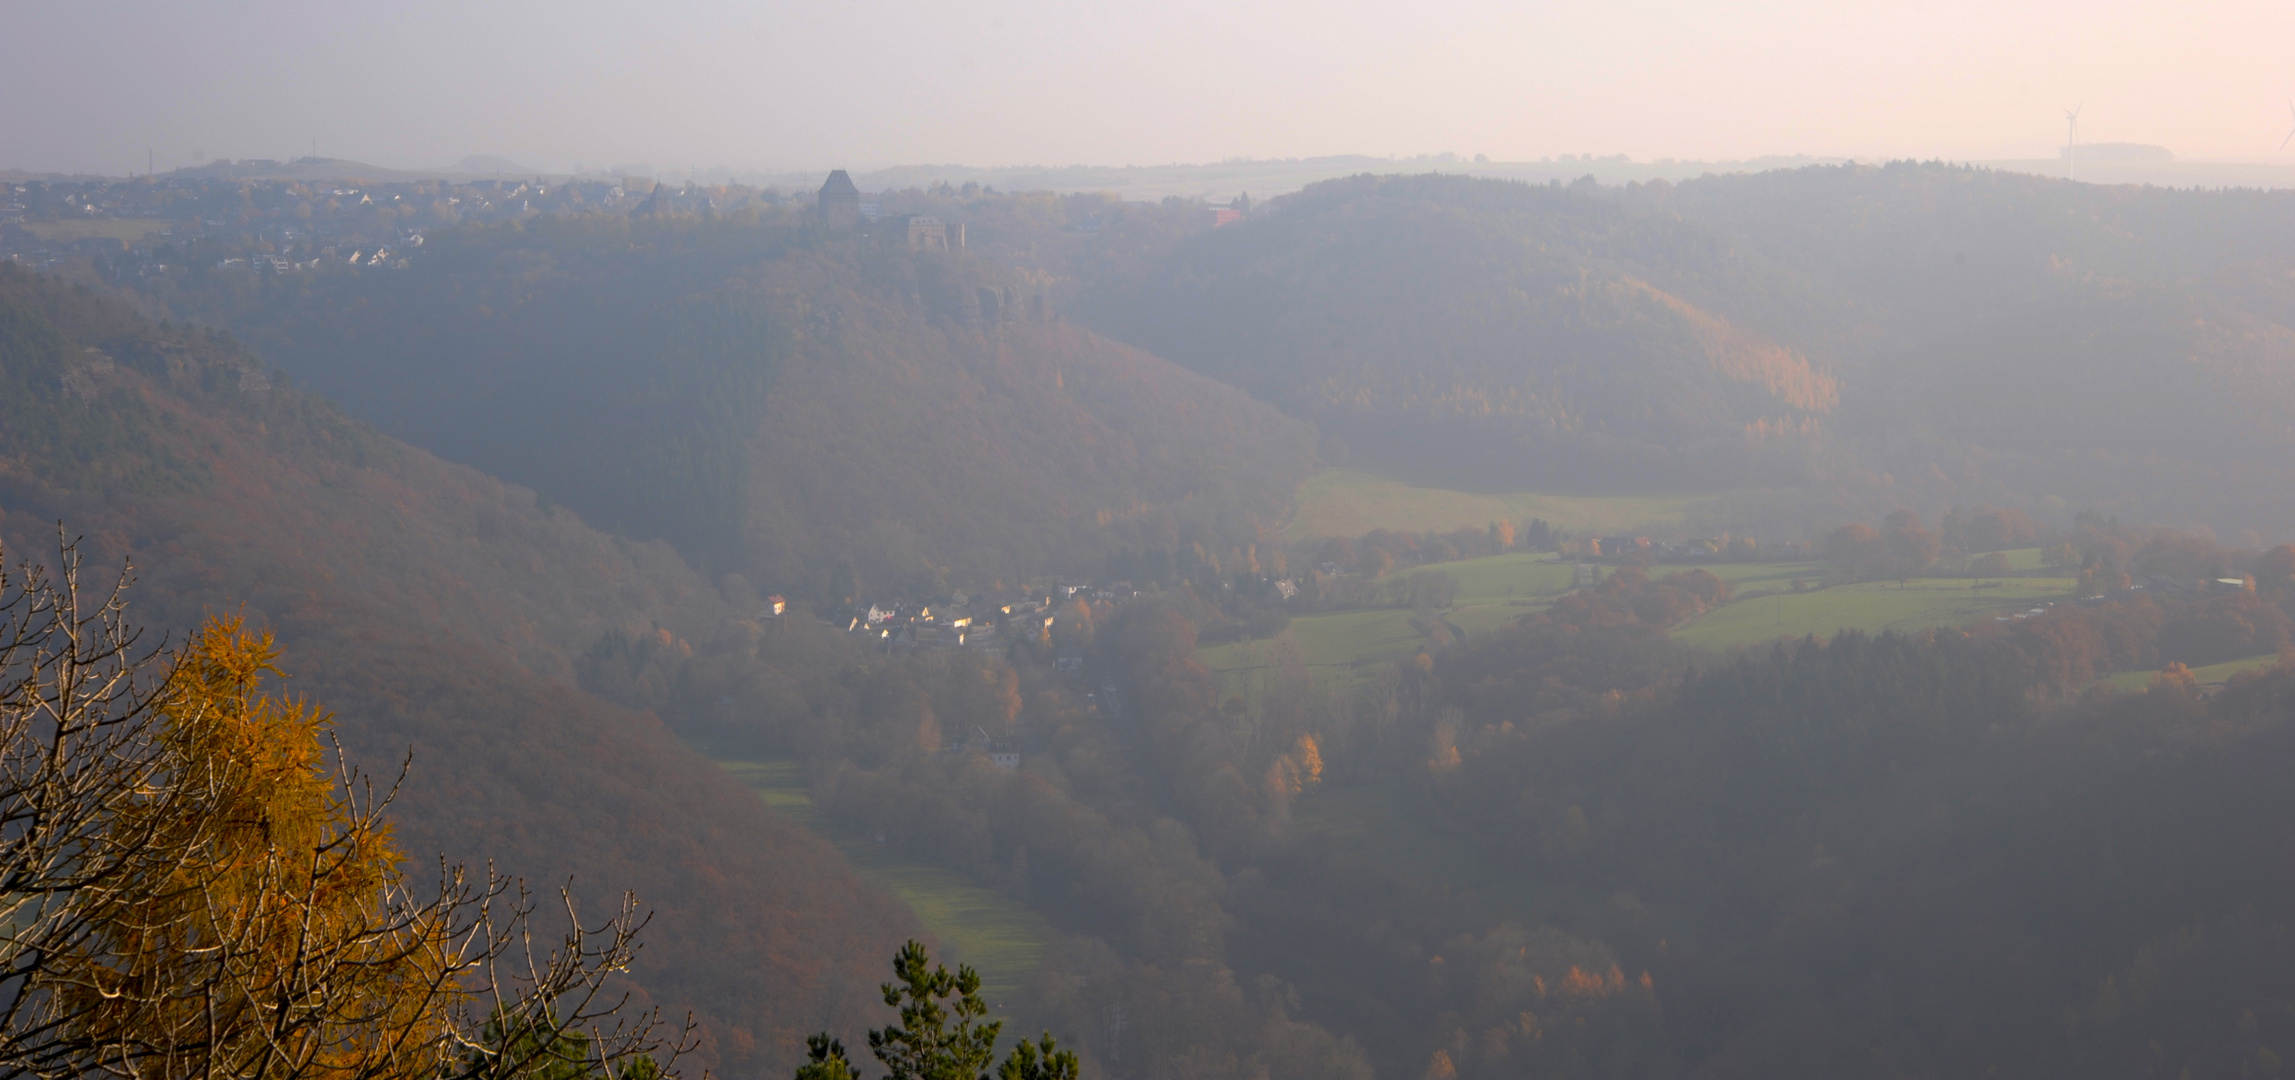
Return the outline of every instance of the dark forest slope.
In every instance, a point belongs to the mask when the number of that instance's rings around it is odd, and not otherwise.
[[[1033,573],[1096,574],[1110,554],[1138,545],[1236,547],[1281,521],[1314,453],[1312,430],[1228,387],[1065,323],[1048,306],[1044,276],[962,253],[928,253],[791,226],[589,218],[439,234],[409,270],[202,279],[162,298],[178,311],[235,329],[282,367],[393,435],[541,491],[624,536],[665,539],[712,572],[744,571],[762,587],[823,596],[845,568],[865,586],[913,587],[952,577],[981,581]]]
[[[1097,574],[1109,553],[1140,548],[1170,550],[1198,542],[1217,548],[1260,541],[1287,516],[1291,489],[1312,468],[1312,429],[1225,386],[1041,312],[1042,297],[1011,286],[973,285],[975,273],[948,280],[945,269],[899,253],[859,267],[839,252],[801,254],[763,269],[761,286],[778,310],[807,311],[812,326],[798,339],[763,410],[750,476],[747,560],[764,581],[803,581],[848,558],[865,579],[918,570],[1011,581],[1041,573]]]
[[[1316,185],[1243,224],[1199,235],[1144,271],[1111,275],[1085,303],[1094,325],[1306,415],[1374,462],[1455,480],[1586,490],[1740,482],[1749,475],[1795,476],[1796,459],[1774,460],[1778,446],[1806,442],[1838,405],[1839,386],[1826,365],[1776,340],[1735,309],[1764,307],[1793,280],[1706,232],[1673,219],[1633,212],[1584,191],[1441,177],[1362,177]]]
[[[210,611],[239,611],[278,630],[293,690],[338,711],[340,735],[365,767],[388,775],[411,747],[414,770],[396,817],[408,850],[496,863],[545,887],[570,875],[594,907],[631,888],[658,912],[635,977],[649,998],[677,1013],[699,1008],[720,1071],[780,1067],[801,1052],[801,1035],[832,1019],[862,1016],[877,962],[911,927],[899,905],[862,883],[827,845],[770,817],[752,795],[674,739],[655,718],[597,699],[574,685],[578,656],[608,630],[650,631],[679,650],[710,642],[729,621],[715,591],[660,544],[633,544],[603,535],[527,493],[372,433],[310,395],[262,387],[249,354],[218,337],[153,329],[114,302],[0,265],[0,531],[14,560],[53,550],[56,519],[87,535],[94,566],[132,555],[141,578],[131,597],[140,622],[158,629],[187,627]]]
[[[2295,196],[2101,187],[1905,162],[1884,167],[1828,167],[1616,189],[1539,187],[1453,177],[1362,177],[1313,186],[1235,226],[1195,236],[1146,268],[1107,276],[1083,303],[1093,325],[1312,417],[1370,464],[1457,482],[1590,490],[1796,486],[1820,493],[1840,514],[1996,502],[2059,518],[2084,507],[2140,518],[2272,531],[2295,528],[2295,507],[2247,496],[2286,483],[2295,440]]]

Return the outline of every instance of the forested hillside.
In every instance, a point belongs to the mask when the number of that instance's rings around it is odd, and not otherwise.
[[[1224,884],[1150,771],[1048,662],[1050,642],[1022,642],[1010,660],[966,651],[884,655],[801,615],[765,625],[741,617],[664,545],[608,538],[526,493],[378,435],[299,391],[258,389],[256,358],[220,335],[150,328],[112,299],[0,269],[10,387],[2,527],[13,551],[35,550],[58,515],[87,530],[100,559],[132,555],[143,569],[137,608],[154,627],[183,625],[209,610],[238,610],[279,629],[296,690],[338,710],[344,740],[363,761],[392,763],[411,746],[416,768],[398,815],[409,849],[485,858],[545,880],[572,873],[586,896],[635,887],[657,912],[635,979],[645,1001],[701,1012],[706,1055],[722,1075],[785,1075],[804,1033],[824,1027],[852,1036],[880,1016],[868,1007],[877,966],[910,924],[907,913],[859,883],[829,847],[778,822],[717,769],[678,745],[655,713],[704,742],[805,761],[829,827],[858,830],[888,814],[925,813],[941,827],[975,828],[982,799],[1031,818],[1026,851],[953,865],[1042,908],[1061,932],[1012,1013],[1066,1032],[1096,1069],[1183,1068],[1208,1078],[1363,1076],[1353,1042],[1294,1016],[1286,987],[1229,965],[1218,897]],[[1073,748],[1052,775],[1005,773],[964,748],[972,734]],[[924,779],[977,786],[955,803],[909,786]],[[887,839],[903,850],[938,837],[901,820]],[[977,833],[927,860],[988,856]],[[1108,1006],[1121,1008],[1130,1034],[1098,1036]]]
[[[410,799],[410,835],[636,880],[664,906],[662,966],[638,973],[657,999],[703,1002],[728,1070],[783,1070],[798,1027],[856,1036],[873,1015],[849,1007],[902,921],[813,843],[764,823],[661,730],[804,783],[815,827],[1027,914],[1015,1018],[1054,1029],[1110,1080],[1490,1080],[1510,1076],[2269,1076],[2295,1047],[2290,800],[2277,778],[2295,764],[2295,549],[2144,522],[2290,530],[2279,203],[2231,194],[2112,192],[1910,164],[1601,191],[1430,178],[1337,181],[1215,229],[1167,209],[1079,220],[1049,201],[988,199],[979,251],[925,252],[794,223],[572,219],[443,232],[410,268],[178,281],[153,297],[240,328],[422,442],[538,482],[542,499],[379,436],[286,387],[220,334],[143,327],[101,297],[11,275],[0,500],[11,545],[58,515],[147,560],[164,624],[235,604],[282,627],[301,685],[340,708],[362,754],[449,758]],[[1296,478],[1336,457],[1458,484],[1733,497],[1754,518],[1699,570],[1669,573],[1630,539],[1599,579],[1512,549],[1567,541],[1541,521],[1264,544]],[[1772,599],[1894,588],[1956,548],[1975,626],[1694,652],[1674,630],[1732,609],[1743,561],[1827,535],[1809,572],[1770,564]],[[1134,584],[1028,599],[993,651],[864,639],[813,617],[757,618],[756,585],[816,596],[1102,571]],[[1341,665],[1311,662],[1307,617],[1380,604],[1413,644]],[[1493,615],[1454,620],[1461,582],[1424,563],[1480,552]],[[1998,582],[2023,546],[2060,576]],[[936,193],[905,205],[957,214],[966,204]]]
[[[2282,194],[2105,188],[1955,167],[1905,164],[1825,167],[1619,188],[1532,186],[1454,177],[1362,177],[1319,184],[1096,283],[1080,307],[1097,327],[1277,402],[1346,443],[1360,464],[1448,483],[1547,491],[1800,489],[1803,521],[1777,522],[1772,509],[1746,511],[1774,526],[1990,502],[2062,519],[2078,509],[2271,533],[2295,526],[2286,505],[2245,496],[2286,482],[2295,451],[2295,336],[2286,252],[2295,241],[2295,199]]]
[[[1441,177],[1364,177],[1321,184],[1276,203],[1246,223],[1192,238],[1160,265],[1109,277],[1084,306],[1094,324],[1312,418],[1365,459],[1439,478],[1568,490],[1681,487],[1795,477],[1798,459],[1785,448],[1805,444],[1840,401],[1831,370],[1731,311],[1731,301],[1792,289],[1793,280],[1707,232],[1669,218],[1633,212],[1583,191]]]
[[[2252,493],[2284,485],[2295,446],[2295,285],[2288,254],[2295,246],[2295,200],[2282,193],[2107,187],[1910,162],[1875,168],[1817,168],[1640,189],[1625,201],[1722,231],[1738,247],[1824,283],[1828,303],[1795,319],[1812,348],[1838,360],[1846,389],[1837,425],[1870,480],[1885,475],[1926,503],[2059,499],[2076,509],[2284,534],[2290,508]]]
[[[674,739],[655,715],[596,697],[577,686],[577,664],[603,635],[630,631],[728,662],[756,637],[666,545],[609,538],[522,491],[377,434],[307,394],[264,386],[258,361],[235,343],[203,332],[153,328],[117,301],[0,264],[0,530],[12,562],[54,554],[58,519],[86,537],[91,570],[134,560],[133,614],[154,636],[191,627],[207,613],[238,613],[278,631],[292,691],[337,712],[339,734],[362,767],[388,778],[411,750],[413,769],[395,815],[400,838],[415,857],[494,862],[546,893],[569,876],[596,915],[632,889],[657,913],[633,979],[642,999],[705,1021],[705,1060],[742,1075],[801,1056],[801,1037],[825,1022],[867,1015],[877,965],[913,926],[905,910],[857,877],[825,843],[770,818],[752,795]]]
[[[1065,322],[1044,274],[965,253],[914,252],[882,239],[835,237],[795,223],[581,218],[441,233],[410,271],[211,279],[159,297],[178,311],[233,327],[278,365],[393,435],[541,491],[605,528],[640,539],[663,538],[713,574],[739,570],[764,588],[826,598],[834,582],[918,590],[952,578],[983,582],[1041,573],[1098,574],[1110,556],[1136,547],[1247,546],[1287,515],[1291,490],[1312,466],[1312,430],[1232,389]]]

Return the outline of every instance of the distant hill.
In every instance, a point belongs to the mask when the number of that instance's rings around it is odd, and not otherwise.
[[[1628,197],[1647,212],[1675,214],[1726,235],[1735,249],[1796,271],[1825,302],[1790,317],[1788,333],[1838,365],[1845,391],[1836,430],[1855,452],[1861,485],[1901,486],[1908,502],[2023,502],[2036,510],[2096,509],[2132,519],[2295,533],[2295,504],[2262,493],[2285,490],[2295,458],[2295,238],[2295,193],[2096,186],[1974,169],[1903,163],[1880,168],[1808,169],[1757,177],[1717,177]]]
[[[475,154],[466,156],[440,171],[473,175],[498,174],[514,176],[526,176],[537,175],[534,171],[514,161],[498,155]]]
[[[2201,161],[2176,158],[2168,148],[2135,144],[2081,145],[2077,165],[2077,179],[2084,184],[2146,186],[2177,188],[2287,190],[2295,187],[2295,166],[2252,161]],[[1969,163],[1990,170],[2049,178],[2065,178],[2070,171],[2061,149],[2055,156],[2042,158],[1982,160]]]
[[[1243,547],[1280,526],[1315,454],[1313,430],[1233,389],[1065,321],[1045,277],[965,253],[911,252],[897,242],[830,237],[803,227],[639,218],[553,220],[437,234],[409,271],[299,275],[247,291],[217,277],[212,290],[167,296],[176,312],[231,326],[286,371],[393,435],[534,488],[615,533],[668,541],[712,573],[741,571],[763,588],[842,598],[849,583],[906,589],[1043,574],[1097,575],[1111,555],[1136,548]]]
[[[571,876],[593,914],[632,888],[657,912],[634,978],[642,997],[678,1015],[698,1008],[720,1076],[788,1068],[812,1029],[866,1015],[881,958],[915,928],[901,906],[860,879],[827,844],[771,816],[753,795],[670,735],[658,719],[585,693],[577,675],[584,653],[609,632],[638,634],[734,666],[745,630],[733,611],[665,545],[613,539],[520,490],[380,435],[311,395],[270,384],[261,364],[228,338],[149,326],[116,300],[0,264],[0,533],[14,562],[54,552],[56,520],[87,536],[91,571],[108,572],[132,556],[140,578],[131,596],[135,617],[156,634],[189,628],[209,612],[241,611],[278,631],[291,690],[337,711],[340,735],[363,767],[388,779],[411,748],[414,771],[394,818],[419,875],[432,853],[497,865],[547,892]]]
[[[165,177],[189,179],[280,180],[357,180],[371,182],[404,182],[436,179],[503,176],[529,179],[565,175],[535,170],[496,155],[469,155],[450,165],[434,168],[402,168],[320,156],[303,156],[287,160],[269,159],[223,159],[170,170]]]
[[[1616,189],[1526,185],[1452,177],[1360,177],[1316,185],[1095,284],[1079,309],[1100,330],[1249,389],[1343,440],[1362,465],[1455,484],[1572,491],[1797,488],[1813,519],[1999,501],[2061,520],[2080,508],[2234,530],[2295,531],[2295,506],[2249,496],[2285,484],[2295,448],[2295,295],[2286,252],[2295,248],[2295,195],[2096,187],[1975,169],[1910,164],[1820,167]]]
[[[1370,461],[1445,480],[1586,491],[1747,482],[1748,477],[1790,478],[1795,461],[1765,462],[1780,447],[1805,443],[1839,405],[1839,382],[1827,363],[1772,337],[1739,301],[1793,290],[1792,279],[1707,231],[1572,189],[1442,177],[1362,177],[1316,185],[1235,226],[1196,236],[1158,266],[1104,283],[1083,308],[1096,326],[1309,417]]]
[[[236,180],[325,180],[410,181],[429,178],[438,174],[427,170],[394,168],[347,160],[314,156],[305,156],[288,160],[266,159],[222,159],[172,170],[165,174],[168,178]]]
[[[889,224],[867,238],[824,234],[788,207],[721,213],[700,193],[674,207],[432,231],[409,269],[155,276],[140,285],[177,317],[232,327],[280,366],[398,437],[537,489],[612,532],[670,542],[714,577],[733,570],[797,596],[852,596],[839,582],[904,591],[1032,574],[1088,575],[1142,549],[1240,556],[1287,517],[1293,486],[1317,460],[1451,488],[1560,494],[1737,494],[1706,523],[1791,540],[1843,520],[1992,503],[2064,525],[2078,512],[2271,535],[2295,534],[2295,506],[2251,496],[2295,478],[2295,276],[2295,193],[2104,187],[1962,166],[1825,166],[1614,187],[1431,176],[1341,178],[1262,204],[1217,229],[1200,207],[938,189],[881,195]],[[971,225],[971,244],[956,253],[908,251],[891,230],[909,212]]]
[[[1351,155],[1280,159],[1235,158],[1213,163],[1117,166],[975,166],[945,163],[905,165],[853,172],[852,179],[865,191],[886,193],[972,183],[1010,192],[1077,194],[1105,193],[1127,201],[1154,203],[1169,197],[1224,203],[1242,194],[1258,198],[1291,193],[1311,184],[1363,174],[1432,171],[1455,175],[1544,183],[1590,176],[1604,184],[1690,179],[1707,173],[1756,171],[1838,159],[1791,156],[1732,161],[1634,161],[1625,156],[1564,155],[1533,161],[1490,161],[1484,155],[1441,153],[1404,158]],[[763,183],[805,193],[819,184],[822,171],[769,173],[759,179]]]

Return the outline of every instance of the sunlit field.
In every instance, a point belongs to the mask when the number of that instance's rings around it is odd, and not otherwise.
[[[1418,486],[1353,470],[1326,470],[1311,477],[1298,488],[1298,510],[1281,535],[1286,541],[1315,536],[1359,536],[1375,529],[1448,532],[1463,528],[1479,528],[1498,520],[1512,520],[1520,527],[1532,519],[1543,519],[1556,529],[1575,532],[1621,532],[1680,526],[1693,506],[1716,501],[1717,495],[1654,497],[1623,496],[1613,497],[1551,495],[1532,493],[1477,493]]]

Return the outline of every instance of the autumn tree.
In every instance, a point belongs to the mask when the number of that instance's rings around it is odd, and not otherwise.
[[[1395,592],[1404,604],[1416,611],[1424,612],[1448,608],[1454,603],[1458,592],[1458,582],[1448,573],[1437,570],[1426,570],[1404,577]]]
[[[1941,550],[1941,544],[1937,536],[1926,529],[1919,515],[1908,510],[1897,510],[1884,519],[1882,534],[1887,551],[1887,572],[1892,576],[1903,578],[1923,572],[1936,562]]]
[[[2283,544],[2264,552],[2257,558],[2253,566],[2253,574],[2258,590],[2268,595],[2277,595],[2295,588],[2295,544]]]
[[[1887,545],[1879,531],[1861,523],[1853,523],[1842,527],[1827,536],[1825,546],[1826,556],[1829,560],[1851,568],[1853,572],[1862,573],[1863,569],[1884,560],[1887,555]]]
[[[1941,519],[1942,543],[1972,552],[1984,552],[2019,546],[2037,540],[2040,528],[2030,517],[2019,511],[1988,506],[1979,506],[1969,511],[1950,511]]]
[[[0,815],[0,876],[11,911],[0,933],[0,1072],[19,1076],[427,1078],[527,1076],[572,1046],[583,1077],[655,1073],[654,1050],[675,1058],[688,1044],[662,1045],[658,1015],[623,1016],[608,980],[629,966],[644,919],[626,895],[618,914],[586,928],[566,897],[567,931],[537,936],[534,902],[514,879],[442,865],[434,888],[409,879],[386,816],[395,785],[380,792],[325,743],[327,714],[264,689],[278,655],[273,640],[236,619],[213,619],[176,651],[144,646],[125,614],[125,571],[109,592],[82,596],[76,547],[62,543],[54,577],[29,567],[0,572]]]

